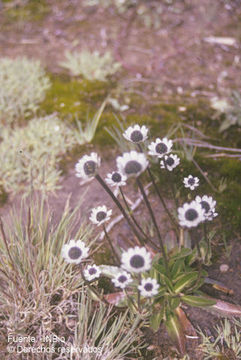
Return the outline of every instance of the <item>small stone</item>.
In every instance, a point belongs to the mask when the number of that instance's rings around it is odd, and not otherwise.
[[[224,273],[228,271],[229,270],[229,266],[226,264],[221,264],[220,267],[220,272]]]

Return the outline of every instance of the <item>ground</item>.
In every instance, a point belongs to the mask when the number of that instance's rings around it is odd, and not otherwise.
[[[40,59],[49,72],[58,76],[64,72],[59,63],[63,58],[66,50],[80,50],[84,48],[101,51],[111,49],[116,60],[121,62],[123,70],[117,79],[124,94],[124,100],[130,98],[133,106],[127,116],[131,116],[135,112],[144,121],[146,117],[149,121],[148,111],[155,115],[153,129],[162,128],[162,121],[166,121],[159,113],[159,104],[177,102],[178,107],[202,101],[206,103],[214,96],[222,96],[227,94],[227,89],[239,90],[241,83],[240,72],[241,62],[240,53],[241,31],[241,9],[239,1],[198,0],[174,1],[161,1],[160,23],[158,29],[144,27],[141,17],[137,15],[132,7],[124,14],[117,14],[113,7],[103,9],[96,6],[85,7],[82,1],[50,0],[45,2],[40,0],[34,14],[30,10],[23,12],[17,2],[8,2],[0,11],[0,21],[2,25],[0,36],[0,55],[14,57],[22,55]],[[68,197],[71,193],[70,203],[73,208],[86,189],[82,208],[83,215],[93,207],[102,204],[113,207],[111,201],[101,190],[100,186],[94,181],[86,185],[79,186],[80,180],[74,175],[74,164],[80,155],[80,151],[69,161],[65,159],[61,190],[50,196],[49,203],[54,212],[55,221],[57,221]],[[210,294],[235,304],[239,304],[241,300],[240,283],[240,246],[236,231],[229,243],[230,254],[225,253],[225,246],[219,241],[215,251],[215,263],[208,269],[209,277],[222,282],[226,286],[233,290],[234,294],[228,296],[209,287]],[[193,325],[211,331],[218,318],[204,311],[186,308],[186,312]],[[97,147],[104,161],[100,171],[103,176],[115,167],[114,158],[118,153],[117,147],[106,146],[101,143]],[[162,328],[154,339],[150,339],[150,343],[159,347],[154,349],[159,356],[167,355],[162,349],[171,347]],[[110,234],[122,246],[129,233],[127,225],[122,221]],[[0,214],[4,218],[14,204],[18,206],[21,200],[21,195],[13,196],[9,194],[8,202],[0,209]],[[234,143],[231,135],[227,134],[222,139],[222,145],[227,147],[240,146],[240,130],[236,131]],[[188,346],[192,360],[203,358],[197,348],[197,340],[189,340]],[[209,43],[206,39],[211,36],[233,38],[233,45]],[[156,199],[152,196],[152,203],[159,212],[160,226],[166,227],[163,210],[158,208]],[[80,149],[82,153],[95,149],[95,140],[92,144]],[[219,268],[222,263],[229,264],[228,273],[221,273]],[[205,127],[205,133],[209,134],[209,125],[200,123],[200,129]],[[143,203],[135,212],[139,215],[145,211]],[[129,196],[134,200],[137,194],[129,188]],[[94,101],[90,98],[93,108],[99,101]],[[183,113],[179,111],[177,115],[182,117]],[[115,89],[115,85],[111,85],[111,90]],[[51,96],[47,100],[51,104]]]

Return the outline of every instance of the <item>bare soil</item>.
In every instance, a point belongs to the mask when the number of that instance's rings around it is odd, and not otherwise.
[[[121,62],[125,70],[120,80],[128,85],[128,81],[141,81],[154,84],[161,87],[162,96],[185,92],[191,96],[213,96],[221,89],[239,89],[241,84],[240,72],[241,10],[240,1],[199,0],[174,1],[173,6],[169,6],[164,2],[160,21],[161,25],[158,30],[146,28],[131,7],[125,15],[118,15],[112,8],[104,10],[97,7],[85,8],[81,1],[49,0],[50,12],[40,21],[23,21],[10,22],[4,9],[0,13],[0,21],[2,28],[0,35],[0,55],[13,57],[23,55],[41,59],[51,72],[60,72],[59,61],[63,60],[65,50],[80,50],[86,47],[93,50],[112,49],[117,61]],[[113,208],[114,216],[119,213],[96,181],[80,187],[79,180],[74,173],[74,164],[69,164],[67,173],[61,181],[62,189],[50,197],[49,203],[54,212],[56,223],[60,215],[67,199],[71,193],[70,203],[73,208],[87,189],[81,209],[83,217],[88,217],[91,208],[103,204]],[[227,295],[210,287],[209,294],[239,305],[241,300],[240,258],[241,254],[240,243],[234,240],[231,244],[232,249],[229,256],[221,249],[216,263],[209,268],[209,276],[221,282],[233,291],[233,295]],[[203,310],[187,307],[185,311],[193,325],[211,333],[219,318]],[[165,331],[162,327],[157,335],[149,334],[150,344],[154,345],[155,355],[161,359],[171,354],[171,345]],[[122,246],[126,245],[125,239],[130,237],[130,230],[123,220],[110,234]],[[237,42],[232,46],[209,43],[204,39],[211,36],[228,37],[234,38]],[[188,339],[188,349],[192,360],[204,358],[197,348],[198,339]],[[19,207],[21,200],[20,196],[11,197],[6,205],[0,209],[1,217],[6,217],[13,205]],[[160,226],[169,231],[165,214],[158,206],[155,198],[151,197]],[[100,171],[104,175],[116,167],[113,160],[104,161]],[[228,273],[220,273],[220,265],[223,263],[229,264]],[[143,203],[136,211],[137,216],[143,217],[145,209]],[[128,188],[128,195],[133,201],[138,196],[136,192]],[[151,94],[144,93],[147,99],[156,96],[155,92]],[[112,153],[108,148],[108,159]],[[113,159],[117,150],[113,150]],[[102,150],[104,159],[106,152]]]

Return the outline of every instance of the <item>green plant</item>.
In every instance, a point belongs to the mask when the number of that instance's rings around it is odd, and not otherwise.
[[[226,360],[237,359],[241,359],[241,322],[234,319],[232,322],[225,318],[218,327],[218,324],[215,329],[217,335],[216,339],[212,341],[210,337],[209,337],[200,330],[199,329],[199,333],[202,339],[202,343],[200,347],[204,354],[204,360],[213,359],[219,359]]]
[[[116,287],[123,289],[122,295],[116,294],[116,305],[129,308],[132,313],[139,316],[148,321],[153,330],[157,331],[161,322],[165,324],[170,337],[174,340],[181,354],[185,354],[185,346],[184,325],[187,320],[185,316],[181,311],[181,305],[185,304],[196,307],[213,307],[216,303],[216,299],[211,299],[200,290],[207,276],[207,272],[203,270],[202,264],[209,265],[211,257],[211,243],[216,232],[210,230],[208,223],[216,217],[216,201],[210,196],[196,196],[194,200],[180,207],[173,174],[181,161],[176,154],[170,154],[174,142],[166,138],[158,138],[146,147],[145,142],[148,137],[148,130],[146,126],[135,125],[130,127],[121,134],[138,152],[134,150],[125,153],[116,160],[117,170],[108,174],[104,182],[99,172],[100,157],[95,153],[83,156],[75,166],[76,176],[84,179],[95,178],[111,198],[127,222],[137,241],[131,242],[131,247],[126,251],[113,244],[105,224],[111,218],[112,210],[103,205],[92,209],[90,221],[97,226],[102,226],[106,240],[113,254],[113,261],[116,266],[102,265],[98,267],[94,264],[91,269],[85,269],[82,275],[87,284],[93,280],[98,278],[100,273],[105,276],[110,278]],[[147,209],[154,231],[152,236],[146,233],[142,223],[136,218],[127,202],[123,188],[130,177],[134,179]],[[157,217],[149,200],[142,182],[144,171],[149,178],[154,190],[168,216],[175,239],[172,247],[166,245],[158,223]],[[174,211],[169,210],[163,198],[152,172],[151,162],[147,158],[147,147],[149,156],[153,157],[155,161],[159,161],[162,174],[170,188],[173,199]],[[182,180],[189,192],[188,199],[192,199],[192,194],[199,185],[199,179],[190,175]],[[121,148],[123,143],[120,130],[116,130],[113,134]],[[123,201],[118,200],[117,191],[112,191],[111,187],[118,189]],[[196,232],[196,226],[202,226],[203,236]],[[65,245],[65,253],[70,247],[75,245]],[[70,256],[66,255],[67,260],[72,261]],[[103,301],[103,297],[99,294],[98,298]],[[166,243],[170,243],[168,238]]]
[[[220,117],[221,113],[225,115],[225,119],[223,120],[221,125],[219,129],[220,133],[228,129],[232,126],[237,125],[237,126],[241,126],[241,94],[237,91],[232,91],[229,99],[228,100],[215,98],[212,99],[211,104],[212,108],[216,110],[216,114],[214,118]]]
[[[0,81],[1,85],[0,90],[0,122],[6,124],[10,124],[16,121],[20,118],[34,114],[38,108],[40,102],[44,99],[46,91],[51,85],[40,62],[36,60],[32,60],[24,57],[17,57],[16,59],[4,58],[0,58]]]
[[[126,311],[122,313],[116,313],[112,306],[107,306],[101,302],[97,305],[82,290],[80,298],[78,301],[77,317],[76,322],[75,334],[72,346],[72,353],[78,356],[79,359],[86,360],[93,360],[97,359],[102,360],[123,360],[127,356],[137,354],[143,344],[141,333],[137,330],[140,323],[140,318],[138,317],[130,319],[130,314]]]
[[[1,311],[0,318],[1,325],[0,330],[1,345],[11,345],[8,336],[34,336],[34,343],[28,340],[24,341],[15,341],[13,345],[38,347],[46,344],[41,340],[43,336],[54,334],[58,337],[67,336],[68,327],[65,319],[73,316],[74,310],[73,299],[84,285],[79,273],[75,271],[68,265],[64,264],[62,259],[59,255],[63,243],[73,236],[88,244],[93,244],[95,239],[89,226],[83,222],[80,223],[78,214],[82,199],[71,212],[67,200],[65,208],[58,221],[54,225],[53,214],[48,207],[48,199],[43,194],[39,197],[35,194],[31,194],[31,197],[22,201],[20,213],[17,209],[11,211],[4,219],[0,219],[0,307]],[[7,349],[4,358],[13,359],[12,354],[7,354]],[[18,359],[20,354],[14,354]]]
[[[92,119],[89,119],[89,116],[87,116],[85,129],[83,129],[81,121],[79,120],[77,116],[75,116],[76,126],[77,124],[78,131],[74,131],[75,137],[78,144],[80,145],[91,142],[93,139],[95,135],[97,127],[99,123],[100,119],[105,107],[108,100],[109,99],[106,99],[95,114]]]
[[[2,138],[0,145],[0,160],[2,165],[0,169],[0,184],[4,187],[6,191],[12,192],[16,192],[22,189],[26,192],[29,188],[30,183],[34,189],[53,191],[60,187],[58,183],[61,173],[57,167],[61,156],[74,145],[76,145],[75,132],[66,125],[55,115],[39,118],[31,119],[25,127],[17,127],[13,129],[7,129],[1,134]]]
[[[114,61],[112,54],[108,51],[101,56],[98,51],[92,52],[84,50],[80,52],[74,52],[72,53],[68,51],[65,54],[66,60],[60,63],[61,66],[68,69],[73,76],[78,76],[80,75],[89,80],[94,80],[107,81],[108,76],[115,74],[120,68],[121,64]]]

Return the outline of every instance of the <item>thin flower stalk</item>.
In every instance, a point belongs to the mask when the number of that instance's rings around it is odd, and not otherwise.
[[[106,229],[105,225],[103,223],[103,228],[105,235],[106,238],[111,249],[116,261],[116,263],[119,267],[120,263],[120,259],[114,248],[111,240]]]
[[[171,190],[174,202],[175,202],[176,208],[177,210],[179,206],[178,199],[176,198],[174,186],[173,179],[167,168],[167,166],[166,161],[164,156],[163,161],[167,174],[169,182],[168,180],[168,182],[170,185]]]
[[[139,177],[137,177],[136,180],[138,186],[140,190],[147,207],[149,211],[152,221],[157,233],[160,245],[160,246],[164,261],[167,272],[167,273],[169,272],[168,267],[168,262],[167,257],[164,246],[159,229],[153,212],[149,201],[145,193],[145,191]]]
[[[147,169],[147,171],[152,183],[157,194],[161,202],[163,207],[168,215],[170,220],[172,223],[174,227],[174,230],[176,234],[177,240],[178,238],[178,226],[175,220],[171,214],[168,208],[167,207],[165,202],[160,192],[156,183],[153,175],[149,166],[148,164]],[[143,150],[141,144],[138,144],[138,147],[141,152],[143,152]]]
[[[136,226],[145,238],[147,240],[149,240],[148,236],[145,233],[138,223],[136,219],[133,214],[133,213],[128,204],[123,191],[121,187],[119,187],[120,192],[123,199],[125,205],[129,214]],[[141,241],[140,241],[143,246],[145,244],[142,240],[141,238]]]
[[[143,241],[142,237],[141,236],[129,218],[125,210],[119,201],[109,187],[103,180],[99,174],[96,174],[95,177],[96,179],[105,190],[110,196],[121,212],[131,228],[136,237],[141,241],[141,240]]]

